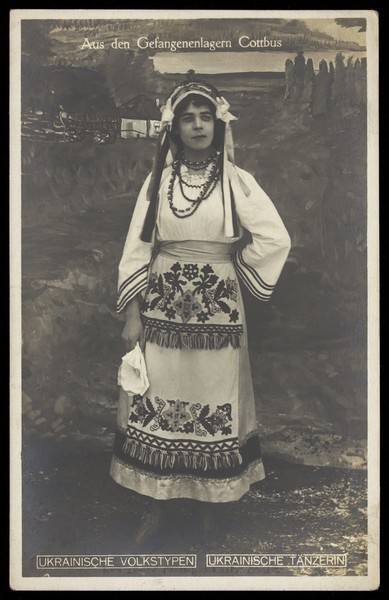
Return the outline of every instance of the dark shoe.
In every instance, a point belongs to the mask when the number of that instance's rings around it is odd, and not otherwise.
[[[158,509],[154,509],[150,512],[144,514],[141,520],[141,524],[135,535],[131,548],[132,552],[138,552],[148,547],[155,546],[156,541],[161,528],[161,512],[159,508]]]
[[[221,547],[221,539],[222,537],[219,524],[215,514],[215,507],[205,503],[202,503],[199,508],[200,521],[201,525],[201,534],[200,538],[204,546],[205,550],[215,550]]]

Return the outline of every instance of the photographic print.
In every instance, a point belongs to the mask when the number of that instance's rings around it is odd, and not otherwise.
[[[11,10],[11,444],[11,588],[19,590],[81,589],[129,590],[288,589],[373,590],[379,585],[378,568],[378,405],[378,16],[372,11],[188,11]]]

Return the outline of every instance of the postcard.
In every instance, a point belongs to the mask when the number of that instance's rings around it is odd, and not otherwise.
[[[374,11],[40,10],[11,10],[11,491],[10,586],[16,590],[370,590],[379,586],[378,67],[378,15]]]

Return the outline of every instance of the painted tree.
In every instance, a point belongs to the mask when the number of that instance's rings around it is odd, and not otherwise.
[[[312,106],[312,115],[315,117],[323,117],[327,114],[329,107],[330,89],[329,84],[330,82],[327,62],[325,60],[321,60],[319,64],[319,71],[316,77],[313,93]]]
[[[292,60],[291,59],[287,59],[285,65],[285,83],[286,83],[284,96],[284,100],[287,100],[292,96],[293,92],[295,78],[294,73],[294,65]]]
[[[304,77],[304,90],[302,98],[303,102],[311,104],[312,99],[313,90],[314,86],[315,76],[313,65],[313,62],[311,58],[308,58],[305,68]]]

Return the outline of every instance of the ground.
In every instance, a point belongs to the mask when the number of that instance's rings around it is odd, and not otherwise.
[[[172,501],[163,529],[136,553],[193,553],[197,555],[196,575],[214,576],[223,574],[263,576],[274,575],[367,575],[366,476],[365,471],[306,466],[265,457],[267,479],[256,484],[239,502],[220,505],[213,542],[203,542],[196,517],[196,507],[192,501]],[[30,509],[24,513],[23,533],[24,576],[91,576],[88,570],[72,571],[36,570],[36,555],[65,554],[131,554],[134,536],[144,511],[149,505],[149,500],[116,484],[109,476],[110,452],[102,451],[82,453],[56,449],[41,441],[29,446],[25,462],[24,479],[25,504]],[[288,568],[205,568],[206,553],[266,554],[270,553],[293,554],[347,554],[347,568],[292,567]],[[115,570],[93,570],[93,576],[155,576],[194,575],[191,571],[140,569],[123,568]]]

